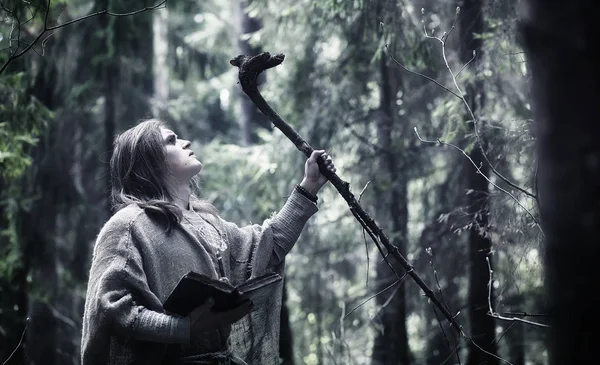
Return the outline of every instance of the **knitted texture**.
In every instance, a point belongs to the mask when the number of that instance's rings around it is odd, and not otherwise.
[[[178,227],[169,234],[140,208],[134,205],[124,208],[111,217],[99,233],[94,249],[86,296],[81,347],[82,365],[109,365],[139,363],[148,364],[218,363],[225,361],[241,364],[279,364],[278,347],[282,284],[273,289],[270,303],[254,311],[234,324],[208,333],[200,338],[190,339],[190,318],[164,313],[162,305],[180,278],[190,270],[216,278],[224,276],[234,285],[269,271],[275,271],[283,275],[285,257],[299,237],[306,222],[317,210],[316,204],[294,191],[279,212],[262,223],[242,227],[213,216],[192,211],[184,211],[184,217]],[[216,253],[220,247],[222,260],[219,267]]]

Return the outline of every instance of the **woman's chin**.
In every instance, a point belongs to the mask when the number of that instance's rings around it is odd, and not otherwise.
[[[197,168],[195,170],[195,174],[193,175],[195,175],[199,174],[202,170],[203,169],[203,165],[198,161],[196,166],[193,167]]]

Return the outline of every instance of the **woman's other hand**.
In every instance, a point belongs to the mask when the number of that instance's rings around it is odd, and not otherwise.
[[[246,315],[251,312],[253,305],[249,300],[230,310],[226,311],[220,311],[216,312],[212,308],[214,304],[214,300],[210,298],[203,304],[194,309],[189,315],[190,319],[190,336],[192,344],[195,338],[197,338],[206,332],[212,331],[224,326],[230,325],[244,317]]]

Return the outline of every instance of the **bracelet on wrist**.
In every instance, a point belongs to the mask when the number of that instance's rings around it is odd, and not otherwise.
[[[318,197],[309,192],[308,190],[303,187],[299,185],[296,185],[295,189],[301,194],[316,204],[318,200]]]

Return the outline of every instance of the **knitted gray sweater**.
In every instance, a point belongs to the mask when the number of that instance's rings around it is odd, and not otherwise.
[[[162,304],[181,277],[191,270],[215,277],[221,277],[222,271],[232,284],[239,284],[250,276],[257,276],[268,270],[283,271],[284,258],[297,240],[306,222],[317,210],[316,205],[294,190],[279,212],[259,225],[250,225],[242,228],[218,218],[186,210],[180,225],[169,234],[140,208],[134,205],[122,209],[112,216],[99,233],[94,249],[86,297],[81,347],[82,365],[151,364],[164,364],[168,344],[181,344],[181,353],[191,355],[222,351],[223,346],[233,347],[237,344],[246,344],[239,355],[251,364],[277,363],[279,316],[281,304],[281,286],[275,290],[270,308],[263,308],[255,311],[233,327],[207,334],[201,341],[201,345],[190,346],[190,318],[167,314],[162,309]],[[222,270],[217,264],[214,248],[225,242],[228,246],[223,253]],[[262,343],[247,344],[248,338],[260,338]],[[224,338],[229,345],[223,345]]]

